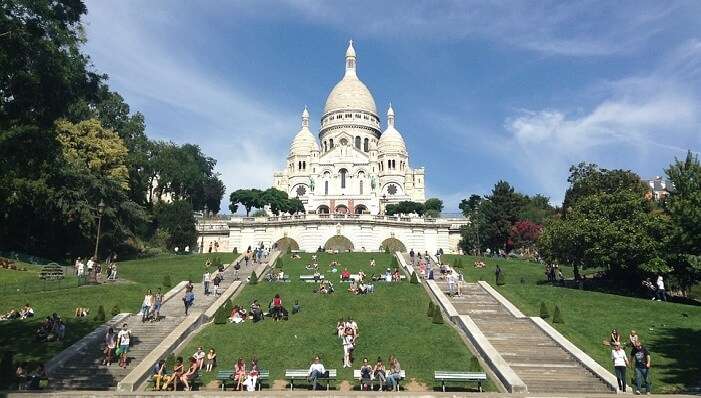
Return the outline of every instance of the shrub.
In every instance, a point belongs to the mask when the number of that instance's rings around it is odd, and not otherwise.
[[[170,353],[166,358],[166,364],[165,362],[166,369],[172,369],[174,366],[176,361],[176,357],[174,353]]]
[[[504,276],[504,273],[503,271],[499,273],[496,279],[496,283],[499,287],[500,286],[505,284]]]
[[[418,284],[418,278],[415,272],[412,272],[410,279],[410,283],[414,284]]]
[[[433,317],[434,307],[434,303],[431,301],[429,301],[428,309],[427,314],[428,317]]]
[[[103,305],[99,305],[94,320],[100,322],[105,322],[106,316],[105,311]]]
[[[235,246],[232,253],[235,255],[238,254],[237,246],[236,248]]]
[[[540,305],[540,317],[544,319],[548,318],[549,317],[549,313],[546,304],[543,302],[541,302]]]
[[[432,318],[432,322],[435,324],[441,324],[443,323],[443,319],[441,311],[439,307],[435,307],[434,310]]]
[[[275,262],[275,268],[282,269],[284,264],[282,258],[280,257],[278,257]]]
[[[384,246],[383,250],[385,254],[389,254],[390,252],[389,246]]]
[[[288,245],[287,248],[286,252],[288,255],[292,253],[292,249],[290,245]]]
[[[258,280],[258,278],[254,271],[253,271],[250,276],[248,284],[257,284]]]
[[[391,264],[392,268],[397,268],[398,266],[398,262],[396,256],[392,256],[392,260]]]
[[[169,274],[167,274],[163,276],[162,284],[164,288],[170,288],[172,287],[172,283],[171,278]]]
[[[218,269],[222,264],[222,261],[220,257],[219,256],[215,256],[212,261],[212,266]]]
[[[469,372],[480,372],[482,371],[478,358],[473,356],[470,360],[470,363],[468,369]]]
[[[121,313],[120,307],[116,304],[112,307],[111,314],[113,317]]]
[[[231,300],[227,300],[224,304],[219,307],[215,313],[214,318],[214,324],[226,324],[229,316],[233,307]]]
[[[554,311],[553,319],[553,323],[564,323],[564,321],[561,315],[561,310],[560,312],[559,306],[556,305]]]

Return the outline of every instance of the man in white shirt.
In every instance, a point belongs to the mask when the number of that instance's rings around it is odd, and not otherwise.
[[[92,257],[87,261],[87,269],[88,273],[92,272],[92,271],[94,267],[94,261]]]
[[[657,299],[661,301],[667,301],[665,287],[662,275],[658,275],[657,282],[656,281],[657,287],[657,292],[656,290]]]
[[[456,280],[455,275],[452,270],[448,270],[448,273],[446,277],[448,286],[448,294],[452,296],[456,294]]]
[[[326,370],[324,366],[321,362],[318,355],[314,357],[314,360],[309,369],[308,374],[308,379],[312,386],[313,390],[316,390],[318,385],[317,379],[325,376]]]
[[[131,332],[128,328],[127,324],[125,322],[122,327],[117,336],[117,340],[120,352],[119,366],[125,368],[127,364],[127,354],[129,349],[131,336]]]
[[[205,272],[203,275],[204,294],[207,295],[209,295],[209,287],[211,276],[209,272]]]

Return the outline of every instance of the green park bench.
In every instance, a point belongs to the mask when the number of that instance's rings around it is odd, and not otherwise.
[[[225,391],[226,385],[228,383],[234,384],[234,380],[232,378],[234,372],[230,370],[225,371],[217,371],[217,378],[220,382],[221,391]],[[261,369],[258,376],[257,383],[257,388],[259,391],[262,390],[262,386],[263,382],[268,382],[270,375],[269,369]]]
[[[314,275],[300,275],[299,279],[305,282],[314,282],[321,281],[325,280],[324,275],[320,275],[319,274],[318,279],[315,279]]]
[[[374,390],[375,386],[375,385],[380,386],[381,384],[380,380],[375,378],[373,373],[371,376],[370,383],[371,390]],[[360,369],[355,369],[354,372],[354,379],[359,381],[360,386],[362,390],[362,386],[361,373]],[[406,378],[406,374],[405,370],[400,370],[400,376],[402,380]],[[397,385],[399,386],[399,381]]]
[[[453,383],[467,383],[476,382],[479,391],[482,392],[482,383],[487,380],[486,374],[482,372],[465,372],[443,371],[434,371],[434,382],[441,382],[442,391],[445,392],[446,383],[452,382]]]
[[[308,374],[308,369],[285,369],[285,379],[289,381],[290,389],[293,390],[294,388],[294,382],[301,380],[307,382]],[[337,369],[327,369],[328,373],[329,374],[327,378],[318,378],[317,381],[321,384],[325,382],[328,391],[330,388],[330,384],[336,381],[337,373]]]

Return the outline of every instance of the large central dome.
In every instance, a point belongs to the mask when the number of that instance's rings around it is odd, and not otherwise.
[[[356,70],[356,55],[351,41],[346,53],[346,70],[343,79],[336,84],[328,96],[324,109],[324,114],[339,110],[348,109],[363,110],[371,113],[377,115],[376,105],[372,95],[364,83],[357,77]]]

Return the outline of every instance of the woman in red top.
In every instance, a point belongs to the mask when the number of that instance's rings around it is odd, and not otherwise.
[[[279,294],[276,294],[273,300],[273,308],[274,320],[277,321],[282,317],[282,301]]]
[[[241,390],[241,387],[247,375],[245,362],[244,362],[243,358],[239,358],[237,362],[234,367],[234,373],[232,376],[237,384],[236,390]]]

